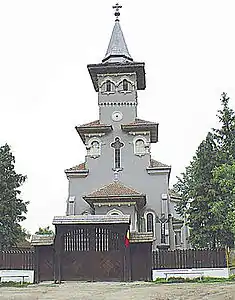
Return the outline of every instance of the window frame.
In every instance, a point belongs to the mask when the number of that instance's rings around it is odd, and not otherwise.
[[[91,157],[92,158],[97,158],[101,156],[101,150],[102,152],[101,146],[102,148],[102,143],[100,139],[96,137],[91,138],[88,142],[88,144],[86,148],[87,148],[87,156]],[[92,146],[92,142],[93,143],[96,142],[99,144],[99,148],[98,149],[99,151],[95,154],[96,153],[91,153]]]
[[[145,226],[145,232],[153,232],[154,239],[156,236],[156,216],[154,212],[152,211],[148,211],[150,210],[146,211],[144,214]],[[153,225],[153,231],[147,231],[148,221],[148,215],[150,214],[152,215]]]
[[[148,152],[147,150],[148,144],[146,140],[143,136],[136,136],[133,140],[134,154],[137,156],[143,156],[147,154]],[[137,151],[136,143],[138,140],[142,140],[144,144],[144,148],[143,152],[141,152]]]

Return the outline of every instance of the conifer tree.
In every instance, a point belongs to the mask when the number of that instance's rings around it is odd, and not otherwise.
[[[25,220],[25,215],[27,211],[27,206],[28,202],[24,202],[20,197],[21,192],[19,188],[25,181],[27,177],[20,174],[15,173],[15,159],[8,144],[4,144],[6,145],[0,147],[0,249],[5,249],[9,248],[13,246],[24,237],[25,234],[20,225],[21,221]]]
[[[225,246],[233,246],[234,240],[234,233],[232,219],[233,202],[230,196],[221,187],[218,181],[221,176],[225,176],[226,167],[222,172],[219,168],[223,165],[227,166],[233,164],[235,156],[235,113],[229,106],[229,98],[225,92],[221,96],[221,101],[222,109],[218,111],[218,116],[220,127],[209,132],[205,140],[200,145],[193,159],[174,187],[182,197],[182,199],[178,206],[178,210],[181,215],[186,215],[188,220],[188,224],[191,230],[190,240],[193,246],[200,247],[209,247],[211,248]]]

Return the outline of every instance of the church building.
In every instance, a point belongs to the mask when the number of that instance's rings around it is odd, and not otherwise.
[[[144,62],[136,62],[129,52],[119,20],[121,6],[117,4],[114,6],[115,12],[115,22],[107,51],[101,63],[87,65],[93,86],[98,96],[99,117],[86,124],[76,126],[76,130],[86,149],[87,153],[82,163],[65,170],[69,183],[69,191],[66,214],[68,216],[86,215],[109,216],[118,216],[129,215],[131,221],[130,232],[153,232],[153,248],[168,248],[172,249],[179,248],[187,248],[187,228],[175,209],[180,198],[169,189],[171,166],[160,162],[151,151],[151,144],[158,142],[159,123],[153,121],[138,119],[138,112],[138,91],[146,89],[145,66]]]

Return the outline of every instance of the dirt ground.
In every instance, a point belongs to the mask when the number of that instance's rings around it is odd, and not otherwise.
[[[203,284],[199,283],[181,284],[160,284],[136,282],[137,283],[98,283],[76,282],[67,282],[60,285],[45,283],[37,285],[32,285],[25,288],[10,288],[8,287],[0,288],[0,299],[3,300],[55,300],[81,300],[129,300],[133,299],[138,300],[187,300],[203,300],[207,299],[214,300],[235,300],[235,284],[228,283],[224,284],[218,283]]]

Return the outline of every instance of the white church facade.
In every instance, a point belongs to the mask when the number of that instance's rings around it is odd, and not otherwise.
[[[138,101],[142,100],[137,98],[138,91],[146,89],[145,70],[145,63],[134,61],[128,50],[121,27],[119,18],[120,14],[120,5],[115,5],[115,23],[106,54],[101,63],[88,65],[88,69],[95,90],[98,96],[99,115],[96,121],[92,119],[90,123],[77,126],[76,130],[86,148],[87,153],[82,163],[65,170],[69,183],[69,193],[67,203],[67,216],[88,215],[102,216],[107,215],[129,215],[131,220],[130,232],[153,232],[153,248],[187,248],[188,229],[176,211],[176,204],[181,199],[169,189],[171,166],[160,162],[151,151],[151,143],[158,143],[158,122],[138,119]]]

